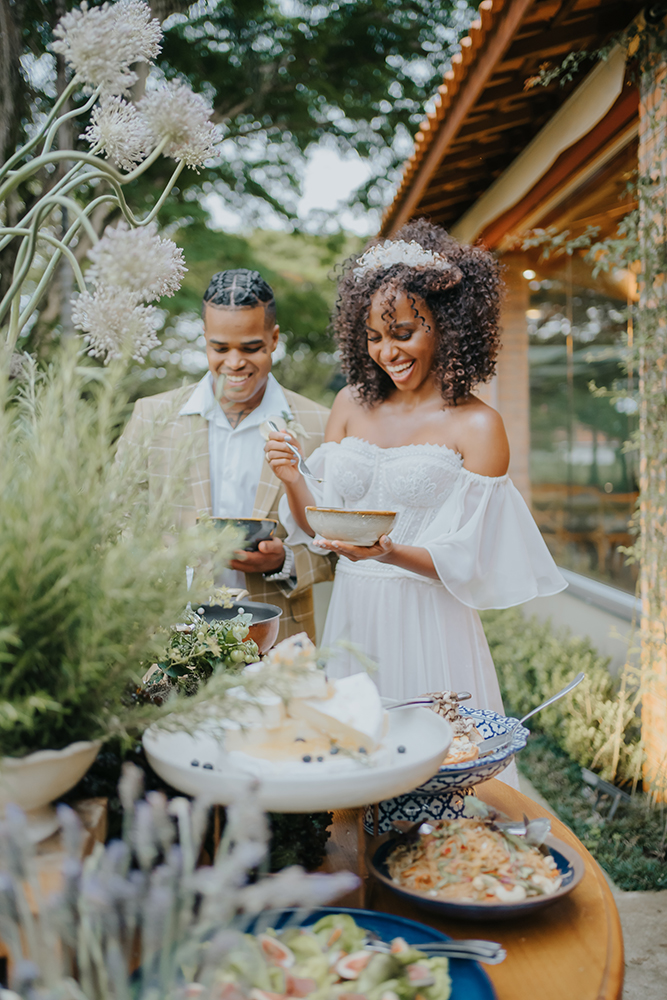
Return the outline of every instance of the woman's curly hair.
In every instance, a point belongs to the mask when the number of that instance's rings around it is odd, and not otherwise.
[[[391,379],[369,356],[367,342],[367,321],[372,296],[380,289],[386,290],[388,300],[386,314],[391,320],[393,292],[402,289],[410,300],[416,315],[420,315],[413,299],[419,296],[426,302],[435,320],[438,344],[434,360],[434,371],[440,383],[443,399],[451,405],[466,397],[475,385],[489,380],[493,376],[499,347],[499,317],[502,289],[499,264],[492,254],[480,247],[460,244],[443,229],[421,218],[402,227],[395,235],[394,240],[414,241],[424,248],[445,257],[452,267],[446,271],[425,267],[414,267],[400,263],[354,275],[358,255],[344,262],[333,319],[333,327],[340,350],[343,372],[366,405],[373,405],[385,400],[395,387]],[[381,245],[384,241],[376,240],[368,246]]]

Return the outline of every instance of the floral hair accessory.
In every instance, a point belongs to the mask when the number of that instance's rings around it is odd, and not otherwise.
[[[411,267],[417,267],[433,269],[444,271],[457,270],[443,255],[426,249],[414,240],[409,242],[401,240],[385,240],[383,244],[377,244],[365,252],[356,262],[357,266],[352,270],[356,280],[361,280],[364,275],[373,270],[390,268],[393,264],[401,264]]]

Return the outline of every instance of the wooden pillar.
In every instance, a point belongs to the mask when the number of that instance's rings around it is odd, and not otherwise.
[[[659,800],[667,798],[667,282],[667,246],[665,230],[667,203],[667,66],[663,55],[654,51],[643,70],[640,105],[639,158],[640,192],[640,244],[639,307],[635,329],[639,354],[640,376],[640,524],[642,620],[642,732],[646,754],[644,775],[645,785]]]
[[[504,275],[506,291],[501,320],[501,349],[498,360],[496,377],[486,386],[481,387],[478,395],[501,413],[508,435],[511,454],[509,472],[514,483],[530,505],[529,455],[530,451],[530,393],[528,351],[528,331],[526,314],[529,304],[529,294],[528,283],[521,273],[528,265],[521,255],[508,255],[502,258],[506,269]]]

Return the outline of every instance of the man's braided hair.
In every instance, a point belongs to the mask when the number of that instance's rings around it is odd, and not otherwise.
[[[386,298],[385,316],[391,319],[396,292],[400,289],[406,293],[415,315],[419,316],[417,298],[425,301],[434,317],[438,342],[433,364],[444,401],[451,405],[469,395],[475,385],[487,381],[493,376],[499,347],[499,316],[502,288],[499,263],[491,253],[479,246],[460,244],[443,229],[421,218],[401,228],[391,239],[417,243],[424,249],[443,256],[454,267],[449,271],[398,263],[354,275],[358,254],[344,262],[333,319],[333,327],[340,350],[343,373],[364,402],[372,406],[388,398],[395,387],[391,379],[371,358],[368,352],[366,326],[372,297],[382,289]]]
[[[252,308],[261,305],[265,307],[266,326],[274,326],[276,318],[276,305],[273,291],[258,271],[240,268],[221,271],[213,275],[203,298],[204,307],[207,305],[230,308]]]

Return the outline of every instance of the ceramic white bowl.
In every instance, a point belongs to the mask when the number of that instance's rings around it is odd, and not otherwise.
[[[257,785],[260,806],[267,811],[292,812],[308,812],[356,807],[404,793],[426,781],[435,774],[451,743],[452,731],[449,723],[428,709],[416,707],[388,713],[388,730],[383,740],[386,751],[376,767],[370,757],[368,764],[340,758],[341,768],[314,761],[307,763],[295,762],[286,768],[258,759],[239,764],[239,755],[226,754],[222,741],[204,727],[193,733],[182,731],[167,731],[151,727],[144,733],[143,743],[148,761],[157,774],[175,788],[190,795],[203,795],[212,803],[226,805],[244,795],[250,783]]]
[[[394,526],[397,513],[390,511],[364,510],[350,510],[307,506],[306,517],[309,524],[316,533],[327,539],[348,542],[361,546],[373,546],[383,534],[388,534]]]
[[[78,741],[61,750],[38,751],[21,758],[0,758],[0,814],[4,814],[5,807],[10,803],[17,805],[27,814],[29,838],[34,844],[50,836],[58,829],[59,823],[56,813],[50,803],[63,795],[77,784],[90,767],[99,753],[101,742]]]

